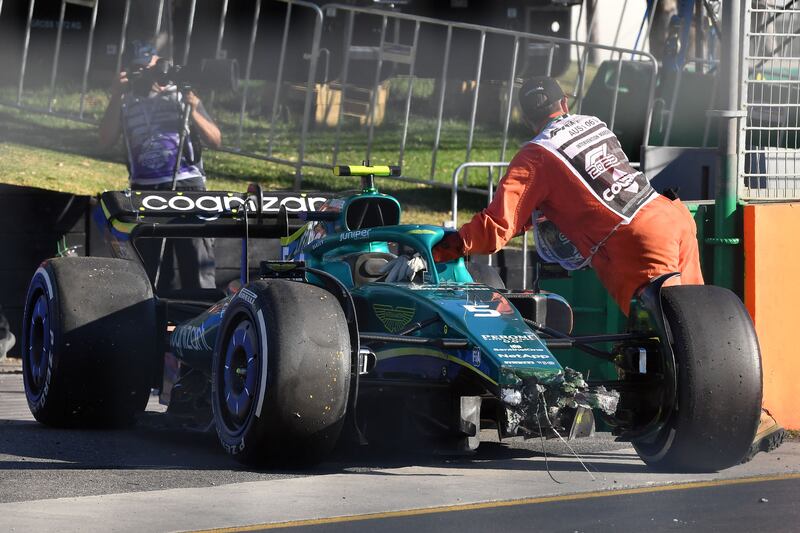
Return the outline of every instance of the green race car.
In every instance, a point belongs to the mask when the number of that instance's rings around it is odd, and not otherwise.
[[[340,442],[420,445],[443,451],[462,452],[477,449],[481,429],[495,428],[501,437],[574,438],[591,436],[599,419],[621,439],[631,441],[642,459],[653,468],[683,471],[714,471],[736,465],[748,450],[758,424],[761,398],[761,362],[753,325],[736,295],[714,286],[663,287],[665,275],[644,286],[633,301],[627,332],[573,337],[571,305],[555,293],[508,290],[492,268],[462,260],[436,264],[430,250],[449,230],[429,225],[401,225],[399,201],[374,189],[373,176],[400,173],[397,167],[337,167],[338,174],[363,176],[362,190],[347,195],[266,193],[253,186],[247,193],[128,191],[103,193],[94,219],[105,232],[116,258],[64,257],[45,261],[33,276],[27,295],[23,344],[24,384],[31,411],[41,423],[57,426],[117,425],[132,422],[156,387],[168,414],[201,429],[214,428],[225,451],[247,465],[321,461]],[[138,238],[237,237],[243,245],[240,278],[225,289],[155,295],[136,250]],[[615,366],[618,379],[594,382],[559,363],[559,351],[571,348]],[[409,283],[385,282],[385,266],[399,255],[422,257],[427,268]],[[253,264],[252,245],[255,239],[280,239],[280,256]]]

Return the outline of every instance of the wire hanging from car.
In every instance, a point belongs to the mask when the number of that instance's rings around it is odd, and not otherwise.
[[[561,440],[580,463],[583,467],[586,472],[590,475],[593,481],[597,480],[593,473],[592,473],[576,451],[573,449],[566,439],[564,439],[556,429],[554,425],[550,419],[547,413],[547,406],[545,398],[543,392],[540,392],[541,404],[544,405],[544,414],[547,421],[553,431],[557,437]],[[538,413],[538,407],[537,410]]]
[[[548,457],[545,445],[545,441],[540,421],[539,415],[539,411],[541,404],[537,402],[537,409],[535,414],[539,430],[539,436],[545,461],[546,470],[549,476],[555,483],[560,484],[564,483],[555,478],[550,470]]]

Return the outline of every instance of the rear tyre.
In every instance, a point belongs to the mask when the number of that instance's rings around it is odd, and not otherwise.
[[[762,391],[762,375],[760,353],[756,334],[748,313],[737,296],[727,289],[713,286],[676,286],[662,289],[662,300],[665,317],[672,335],[677,368],[677,397],[675,409],[671,412],[664,428],[655,438],[633,442],[635,448],[647,465],[660,470],[691,472],[713,472],[737,465],[749,450],[759,422]]]
[[[348,327],[342,308],[333,295],[314,285],[276,279],[251,283],[236,294],[225,312],[212,361],[212,408],[218,437],[224,449],[242,463],[251,466],[274,464],[308,465],[320,461],[334,449],[345,418],[350,381],[351,351]]]
[[[66,427],[125,425],[133,421],[134,416],[146,403],[150,390],[150,379],[157,356],[155,304],[151,287],[143,269],[137,263],[118,259],[87,257],[65,257],[48,260],[36,271],[29,286],[24,316],[22,349],[24,386],[30,410],[38,421],[48,425]]]

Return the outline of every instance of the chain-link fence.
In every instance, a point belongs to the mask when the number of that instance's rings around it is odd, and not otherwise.
[[[744,200],[770,199],[800,199],[800,4],[795,0],[748,0],[745,9],[741,99],[748,118],[742,121],[740,136],[740,180],[739,195]]]

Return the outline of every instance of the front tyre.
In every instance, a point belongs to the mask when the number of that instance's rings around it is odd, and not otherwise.
[[[677,368],[677,399],[675,409],[670,413],[665,426],[655,437],[633,441],[634,446],[641,458],[650,466],[660,470],[694,472],[713,472],[737,465],[748,451],[759,422],[762,393],[762,375],[760,353],[756,334],[748,313],[737,296],[729,290],[714,286],[675,286],[662,289],[662,301],[665,318],[671,333]]]
[[[284,463],[307,464],[321,460],[334,448],[343,424],[349,391],[351,359],[349,332],[343,310],[333,295],[314,285],[278,279],[251,283],[234,296],[225,312],[212,361],[212,406],[217,434],[224,449],[242,463],[253,466]]]

